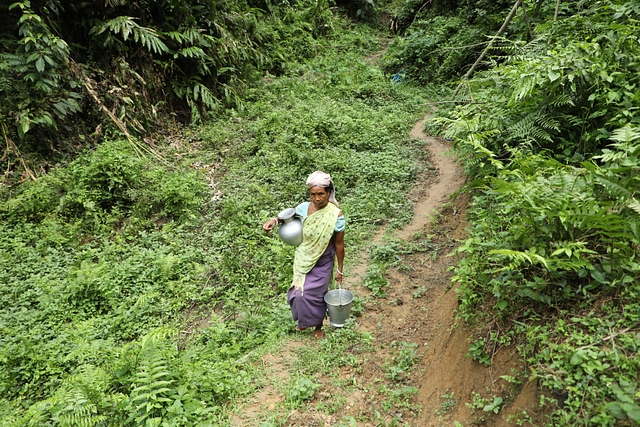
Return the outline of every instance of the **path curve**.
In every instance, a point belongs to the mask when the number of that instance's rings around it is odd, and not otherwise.
[[[432,427],[454,425],[455,420],[464,425],[473,425],[482,417],[487,425],[506,427],[508,416],[538,400],[535,387],[529,384],[515,388],[500,377],[521,369],[518,358],[506,349],[497,351],[489,368],[468,357],[469,339],[476,331],[456,321],[457,297],[451,286],[451,268],[458,260],[447,255],[467,237],[465,216],[467,200],[464,194],[454,200],[450,197],[464,185],[465,177],[461,166],[451,154],[451,145],[443,139],[425,135],[423,130],[430,113],[412,127],[410,137],[422,140],[430,154],[431,167],[426,166],[408,196],[414,201],[414,214],[411,222],[403,228],[389,233],[383,228],[373,237],[372,245],[383,244],[389,239],[426,243],[430,249],[403,256],[402,268],[390,268],[386,276],[390,283],[386,298],[366,298],[371,293],[363,284],[368,264],[368,252],[358,254],[358,264],[348,269],[346,286],[366,301],[363,313],[357,320],[359,330],[371,333],[374,339],[375,351],[356,369],[346,366],[338,374],[338,379],[354,384],[343,390],[331,385],[337,378],[333,376],[319,376],[317,381],[326,386],[319,392],[321,396],[306,409],[283,414],[285,426],[344,426],[346,417],[359,420],[356,427],[373,427],[390,424],[394,418],[403,420],[403,425]],[[286,384],[290,378],[288,363],[300,347],[309,343],[302,338],[295,338],[260,360],[271,380],[249,403],[238,408],[232,422],[235,427],[255,426],[258,420],[278,409],[283,397],[276,384]],[[418,359],[405,383],[388,383],[387,373],[401,343],[416,346]],[[391,415],[383,409],[387,395],[379,391],[385,382],[391,387],[415,386],[419,391],[405,409]],[[474,401],[475,392],[485,397],[505,396],[504,411],[496,415],[471,410],[466,403]],[[316,408],[333,401],[341,401],[340,410],[332,415]],[[422,407],[420,412],[409,408],[416,404]]]
[[[430,118],[430,113],[420,121],[416,123],[410,133],[410,137],[421,139],[427,142],[431,157],[431,161],[438,172],[438,179],[429,186],[426,190],[426,194],[417,201],[414,211],[414,216],[412,222],[398,233],[398,237],[409,236],[425,227],[431,219],[436,210],[441,208],[443,204],[449,202],[452,195],[461,188],[465,181],[465,177],[461,167],[457,161],[450,155],[451,147],[447,142],[442,139],[425,135],[423,131],[426,121]]]

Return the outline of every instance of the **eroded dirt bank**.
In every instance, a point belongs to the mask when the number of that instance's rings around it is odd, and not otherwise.
[[[387,277],[390,283],[386,298],[370,298],[357,322],[361,330],[372,334],[375,349],[357,369],[348,366],[332,377],[319,377],[318,382],[324,385],[305,409],[283,411],[280,404],[284,399],[280,385],[289,383],[289,363],[299,346],[315,344],[308,337],[298,336],[289,341],[286,347],[267,355],[261,360],[271,379],[255,398],[238,408],[234,421],[235,426],[258,426],[268,413],[280,412],[286,426],[351,426],[355,420],[357,426],[454,426],[456,421],[464,426],[479,425],[496,426],[521,425],[518,421],[542,425],[542,413],[537,407],[539,397],[534,383],[518,383],[512,379],[525,368],[510,348],[494,349],[490,367],[467,356],[474,329],[456,318],[457,296],[450,281],[456,258],[450,255],[457,246],[466,239],[466,220],[467,197],[463,194],[453,200],[450,196],[464,185],[465,178],[459,164],[449,153],[450,146],[446,141],[424,135],[422,131],[426,117],[412,128],[411,137],[423,140],[429,150],[432,167],[425,168],[409,196],[416,202],[412,222],[402,229],[391,232],[383,229],[374,237],[374,245],[397,239],[407,242],[428,242],[430,249],[403,256],[400,268],[390,268]],[[385,395],[380,386],[389,375],[388,367],[393,364],[399,343],[414,345],[417,352],[417,362],[404,384],[419,389],[407,402],[404,409],[391,414],[384,410]],[[348,271],[350,289],[356,294],[365,297],[371,292],[362,285],[368,264],[368,256],[362,253],[359,263]],[[485,411],[485,405],[497,402],[496,398],[502,399],[497,414],[492,410]],[[328,402],[339,402],[334,411],[326,411]],[[350,387],[335,387],[336,380],[350,383]]]

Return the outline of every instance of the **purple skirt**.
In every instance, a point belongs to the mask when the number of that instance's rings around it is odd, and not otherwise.
[[[307,273],[304,284],[304,293],[302,294],[300,290],[296,290],[293,286],[287,291],[288,301],[291,308],[293,320],[298,321],[298,328],[301,329],[322,325],[323,321],[326,316],[327,307],[324,301],[324,296],[328,291],[329,283],[332,273],[335,254],[335,245],[331,244],[321,256],[314,267]]]

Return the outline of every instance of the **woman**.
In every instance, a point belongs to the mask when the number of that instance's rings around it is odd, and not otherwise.
[[[300,331],[310,327],[315,327],[314,335],[317,339],[324,337],[322,326],[326,313],[324,298],[333,280],[342,283],[343,273],[345,220],[338,206],[334,184],[329,174],[317,170],[307,178],[306,184],[309,189],[310,202],[302,203],[296,207],[296,212],[303,220],[303,241],[296,249],[293,270],[293,281],[288,293],[288,301],[290,305],[293,319],[298,322],[296,329]],[[263,225],[263,229],[269,233],[281,221],[277,218],[272,218]]]

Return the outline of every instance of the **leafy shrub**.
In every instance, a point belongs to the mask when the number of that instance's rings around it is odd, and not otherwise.
[[[6,44],[0,52],[0,71],[4,72],[0,80],[0,90],[3,94],[4,102],[0,103],[0,109],[3,118],[1,122],[6,136],[7,129],[3,127],[9,124],[7,118],[11,117],[16,126],[17,134],[21,139],[34,130],[38,131],[40,137],[53,138],[51,132],[58,129],[59,123],[81,111],[79,82],[70,71],[71,58],[69,44],[62,38],[55,34],[45,20],[32,9],[28,1],[15,3],[8,7],[3,6],[3,13],[20,18],[15,21],[20,39]]]
[[[635,63],[640,53],[636,37],[636,24],[625,13],[633,13],[623,6],[618,14],[617,8],[610,6],[601,10],[594,16],[575,15],[556,25],[539,25],[535,31],[535,40],[523,46],[514,43],[517,54],[509,58],[506,63],[472,80],[469,87],[470,93],[476,103],[460,106],[440,122],[447,135],[464,141],[460,146],[462,150],[479,145],[486,147],[498,157],[507,157],[512,150],[528,152],[548,152],[563,162],[579,162],[599,153],[613,130],[633,121],[638,109],[634,102],[635,94],[627,89],[628,82],[636,78],[628,73],[630,64]],[[487,156],[483,155],[470,165],[472,174],[487,172],[472,165],[485,161]],[[617,15],[624,22],[615,24],[605,18]]]
[[[439,16],[428,19],[417,21],[409,28],[404,36],[397,38],[390,46],[384,57],[384,67],[387,72],[395,73],[401,70],[405,71],[407,76],[423,84],[441,83],[450,81],[462,75],[464,67],[472,63],[482,36],[481,30],[473,26],[465,25],[463,20],[458,17],[450,17]]]
[[[494,330],[499,323],[502,337],[510,326],[518,348],[545,395],[544,401],[553,403],[547,425],[570,425],[611,426],[633,421],[637,404],[630,396],[637,388],[637,337],[631,331],[638,327],[637,304],[640,268],[636,259],[640,241],[640,207],[636,199],[639,134],[634,118],[637,107],[630,101],[634,94],[625,89],[634,80],[620,64],[638,61],[637,45],[626,45],[626,37],[634,38],[638,9],[629,1],[604,2],[554,23],[539,25],[530,44],[513,43],[513,48],[518,54],[469,81],[467,94],[477,103],[451,108],[437,124],[445,135],[452,137],[473,180],[469,185],[474,194],[469,238],[458,251],[466,255],[458,264],[453,280],[459,284],[460,315],[468,320],[481,318],[491,333],[473,343],[469,353],[483,361],[491,359],[486,349],[501,343]]]
[[[247,1],[230,1],[221,3],[186,0],[138,4],[116,1],[91,1],[65,8],[58,2],[32,0],[3,5],[0,33],[0,122],[9,168],[4,180],[19,181],[22,176],[34,179],[38,173],[32,168],[32,161],[66,161],[69,155],[100,140],[104,136],[115,138],[130,134],[141,138],[157,132],[161,126],[174,128],[179,123],[199,123],[213,113],[229,108],[243,109],[243,94],[266,73],[280,75],[288,71],[295,61],[310,58],[320,49],[318,39],[333,33],[335,18],[328,1],[261,2],[257,8]]]
[[[427,2],[420,0],[394,0],[385,8],[392,17],[392,29],[402,34],[411,29],[416,22],[433,18],[440,18],[457,17],[461,19],[464,26],[475,26],[481,29],[481,33],[488,34],[493,33],[492,28],[501,23],[504,19],[503,14],[513,6],[512,2],[505,0],[492,1],[488,0],[464,0],[453,2],[445,0],[434,0]]]
[[[416,362],[418,358],[418,354],[416,348],[418,344],[403,342],[398,343],[393,341],[392,346],[395,347],[400,347],[398,353],[394,358],[394,364],[385,364],[384,368],[386,372],[385,376],[396,382],[402,382],[409,379],[412,367]]]
[[[299,404],[305,401],[312,399],[315,392],[321,385],[314,382],[310,379],[306,378],[298,378],[295,383],[287,392],[287,401],[293,404]]]
[[[339,368],[346,365],[354,367],[361,363],[361,355],[372,352],[373,348],[372,337],[370,333],[357,331],[355,322],[348,321],[345,327],[335,329],[328,333],[325,338],[321,343],[319,348],[315,346],[306,346],[299,349],[295,364],[296,368],[302,373],[309,375],[319,372],[331,374],[339,370]]]
[[[69,220],[76,220],[94,226],[115,221],[131,216],[143,221],[162,218],[181,220],[193,215],[199,208],[204,192],[205,184],[197,174],[189,171],[169,172],[159,169],[133,153],[128,143],[121,141],[104,144],[92,153],[81,157],[71,163],[68,168],[55,171],[40,181],[27,185],[18,196],[5,202],[0,208],[0,214],[15,221],[41,220],[49,215],[57,215]]]
[[[522,296],[548,305],[563,304],[589,292],[601,289],[607,290],[632,283],[638,273],[633,249],[640,241],[638,230],[640,208],[634,198],[632,189],[636,180],[625,175],[634,167],[627,154],[636,152],[640,133],[627,128],[614,132],[614,139],[621,141],[612,146],[618,149],[607,150],[602,158],[608,161],[602,168],[586,161],[583,168],[565,167],[551,160],[529,156],[501,170],[497,177],[488,181],[490,188],[474,207],[474,218],[481,219],[483,226],[476,229],[473,239],[459,250],[469,253],[466,262],[475,264],[486,276],[464,279],[469,291],[488,286],[497,300],[496,306],[501,310],[512,308]],[[463,301],[462,310],[472,315],[474,298],[469,298],[469,306]],[[622,157],[626,165],[620,164]]]

